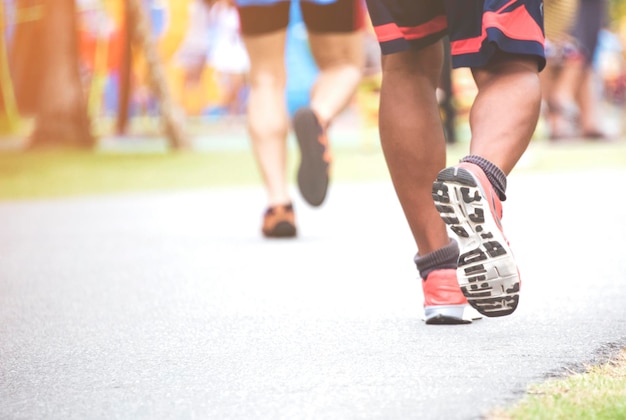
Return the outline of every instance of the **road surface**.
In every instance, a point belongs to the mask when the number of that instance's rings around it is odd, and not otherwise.
[[[621,201],[626,169],[511,175],[504,213],[505,228],[520,265],[522,288],[521,304],[513,315],[460,326],[427,326],[421,321],[422,291],[412,259],[416,251],[391,186],[387,182],[332,185],[327,202],[319,209],[308,208],[298,197],[295,202],[300,233],[298,240],[263,240],[259,234],[264,197],[260,187],[131,194],[0,203],[0,419],[478,419],[491,409],[516,402],[528,385],[585,363],[601,361],[626,345],[626,259],[624,255],[626,208]]]

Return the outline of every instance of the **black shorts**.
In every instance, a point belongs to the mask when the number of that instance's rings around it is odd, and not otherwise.
[[[414,49],[420,49],[437,41],[448,34],[450,40],[453,67],[483,67],[499,52],[518,55],[535,56],[540,70],[545,66],[543,15],[543,0],[367,0],[368,9],[383,55]]]
[[[365,7],[362,0],[339,0],[326,4],[318,4],[307,1],[299,1],[303,20],[308,30],[313,33],[348,33],[356,31],[364,27]],[[259,35],[269,33],[287,28],[289,24],[291,1],[287,0],[265,5],[238,6],[241,31],[243,35]]]

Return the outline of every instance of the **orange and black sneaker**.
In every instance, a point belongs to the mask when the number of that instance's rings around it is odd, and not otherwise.
[[[263,235],[268,238],[291,238],[296,236],[295,217],[292,204],[290,202],[289,204],[272,206],[267,209],[264,214],[262,230]]]
[[[469,305],[457,282],[455,269],[438,269],[430,272],[422,282],[424,298],[424,320],[426,324],[450,324],[468,324],[477,319],[481,318]]]
[[[301,108],[295,113],[293,123],[294,129],[300,152],[300,162],[297,175],[298,186],[302,196],[311,206],[320,206],[323,202],[326,196],[329,183],[329,175],[331,160],[328,141],[325,129],[321,126],[315,114],[309,107]]]
[[[502,204],[493,187],[480,167],[472,163],[464,162],[456,166],[444,169],[438,175],[432,190],[433,199],[442,219],[456,236],[460,249],[460,254],[457,267],[457,280],[470,305],[483,315],[493,317],[508,315],[515,311],[518,305],[521,280],[515,259],[502,229]]]

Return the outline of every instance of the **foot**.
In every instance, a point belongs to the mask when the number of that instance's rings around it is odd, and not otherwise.
[[[295,217],[292,204],[291,203],[284,205],[280,205],[269,207],[265,212],[263,220],[262,232],[265,237],[270,238],[291,238],[296,236]]]
[[[549,140],[558,141],[580,138],[579,125],[579,111],[577,106],[570,102],[562,102],[562,103],[551,101],[548,106],[549,112],[549,118],[548,118],[550,129]]]
[[[610,136],[604,132],[600,129],[589,129],[583,131],[582,136],[585,140],[596,141],[601,142],[610,140]]]
[[[329,172],[331,160],[325,131],[319,122],[314,112],[309,108],[301,108],[296,113],[294,117],[294,128],[300,151],[301,157],[297,176],[298,186],[303,197],[311,206],[320,206],[323,202],[326,196],[329,182]]]
[[[424,302],[425,320],[426,324],[466,324],[471,323],[473,319],[477,319],[481,318],[468,304],[467,300],[460,289],[456,277],[456,270],[452,269],[442,269],[430,272],[422,284],[424,296]]]
[[[517,266],[512,252],[502,230],[501,220],[502,214],[501,202],[484,173],[478,166],[470,163],[462,163],[457,166],[445,169],[439,173],[433,187],[433,197],[436,206],[443,220],[457,237],[460,249],[460,254],[457,271],[457,279],[463,293],[469,302],[477,311],[486,316],[493,317],[508,315],[515,311],[519,300],[520,278]]]

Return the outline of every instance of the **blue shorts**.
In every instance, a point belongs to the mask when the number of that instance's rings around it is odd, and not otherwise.
[[[543,69],[545,62],[543,19],[543,0],[367,0],[367,7],[383,54],[390,54],[408,50],[416,50],[432,44],[447,35],[450,41],[453,67],[484,67],[494,55],[500,53],[531,56],[536,57],[539,70]]]
[[[301,14],[308,31],[315,33],[347,33],[354,32],[364,27],[365,21],[365,5],[362,0],[320,0],[310,1],[300,1]],[[259,35],[269,33],[287,28],[289,24],[291,0],[237,0],[237,7],[239,11],[241,34],[246,35]]]
[[[598,38],[600,30],[602,29],[608,16],[608,7],[607,0],[580,0],[576,21],[573,28],[573,35],[577,41],[582,54],[587,64],[592,64],[598,44]]]

